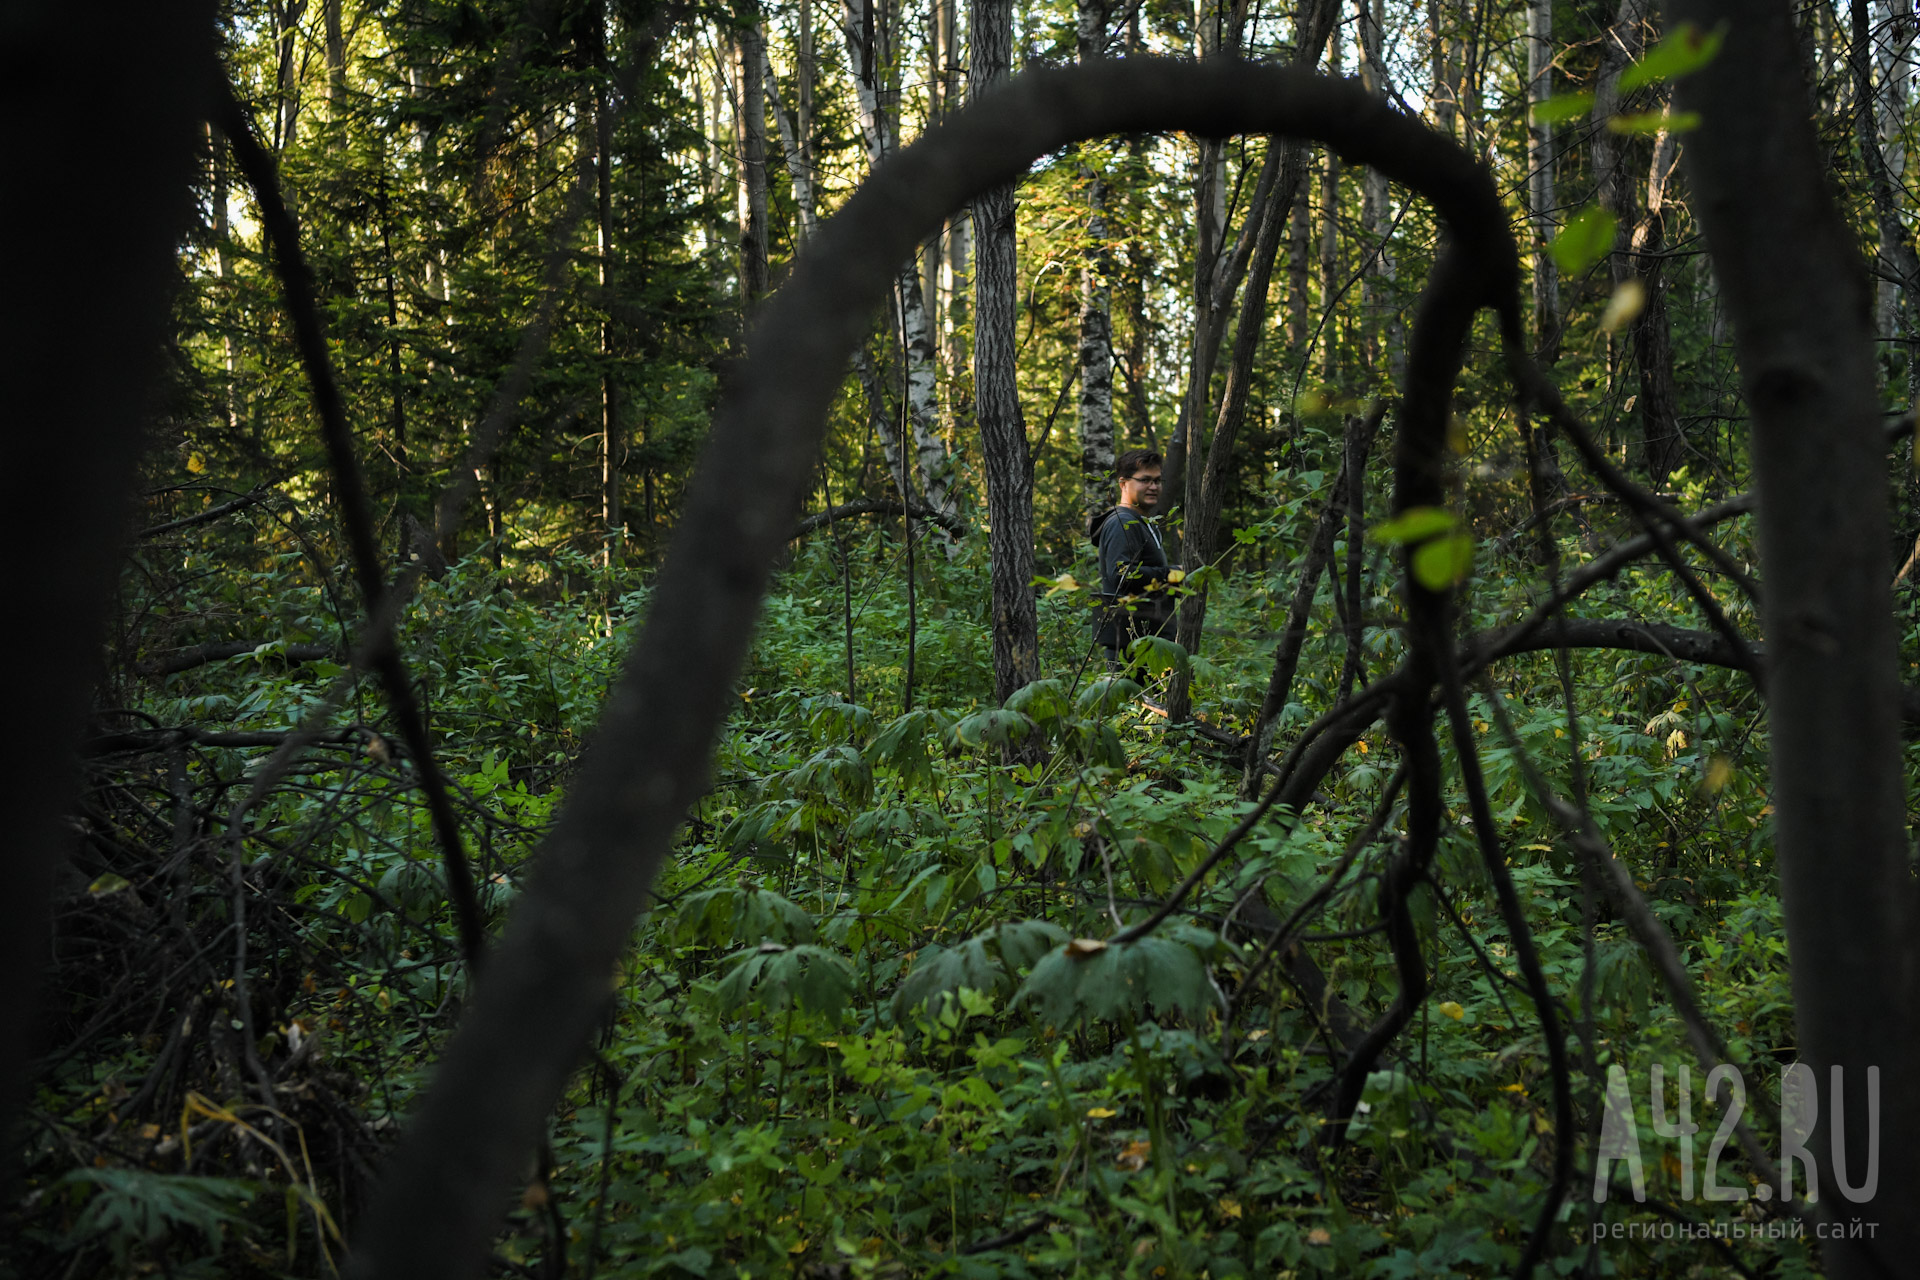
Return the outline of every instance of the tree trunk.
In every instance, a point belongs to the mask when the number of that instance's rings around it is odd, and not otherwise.
[[[1868,176],[1879,235],[1880,265],[1905,283],[1891,296],[1886,280],[1878,284],[1878,335],[1883,341],[1893,334],[1901,293],[1906,303],[1902,336],[1907,339],[1907,392],[1910,397],[1920,396],[1920,346],[1915,346],[1916,329],[1920,329],[1920,257],[1899,212],[1905,194],[1883,139],[1890,133],[1905,162],[1900,130],[1888,111],[1863,109],[1859,104],[1878,103],[1884,94],[1875,94],[1872,78],[1871,28],[1866,0],[1852,0],[1851,15],[1853,51],[1850,70],[1856,143]],[[1901,39],[1902,58],[1882,60],[1883,90],[1890,65],[1904,67],[1904,51],[1911,37]]]
[[[1646,303],[1633,324],[1633,342],[1639,378],[1637,405],[1641,423],[1645,466],[1651,482],[1658,488],[1686,461],[1687,442],[1678,415],[1678,399],[1664,265],[1666,188],[1677,156],[1676,139],[1664,130],[1656,138],[1648,181],[1645,211],[1632,233],[1631,245]]]
[[[0,31],[0,55],[10,71],[0,89],[10,126],[0,141],[0,167],[61,193],[60,232],[85,253],[40,252],[48,231],[45,204],[16,198],[0,209],[8,243],[19,247],[0,314],[0,354],[9,368],[11,429],[0,434],[0,529],[11,555],[7,602],[15,622],[0,639],[8,670],[33,673],[10,689],[10,710],[33,731],[13,733],[0,746],[0,812],[7,814],[6,889],[0,904],[0,1132],[16,1133],[31,1056],[40,1051],[39,986],[51,949],[49,903],[56,869],[76,839],[67,819],[80,777],[74,761],[106,643],[106,625],[133,502],[152,384],[174,328],[170,305],[193,207],[190,195],[207,117],[216,25],[212,4],[160,5],[109,0],[85,11],[85,92],[74,92],[75,67],[52,51],[73,48],[77,13],[57,5],[14,5]],[[0,1179],[15,1187],[18,1147],[0,1158]],[[111,140],[110,159],[85,140]]]
[[[940,431],[936,350],[927,315],[917,253],[901,265],[892,313],[899,328],[897,339],[906,363],[908,426],[912,439],[918,483],[928,505],[949,515],[958,513],[950,452]],[[852,0],[843,0],[843,30],[859,108],[860,124],[871,170],[900,145],[899,96],[891,81],[897,74],[890,38],[891,23],[877,23],[875,31],[865,32],[863,16]],[[867,61],[871,49],[873,64]]]
[[[1368,239],[1369,264],[1364,274],[1362,305],[1370,364],[1376,378],[1384,377],[1387,391],[1400,385],[1405,375],[1405,344],[1395,285],[1396,267],[1389,240],[1393,222],[1388,180],[1379,169],[1366,169],[1363,192],[1363,221]],[[1379,0],[1357,0],[1361,55],[1360,72],[1363,86],[1371,93],[1388,96],[1392,82],[1382,55],[1384,40]]]
[[[1297,354],[1303,346],[1311,330],[1310,265],[1313,232],[1309,200],[1296,200],[1291,212],[1288,248],[1287,322],[1286,341]]]
[[[1329,148],[1325,154],[1321,176],[1319,265],[1320,285],[1320,303],[1324,325],[1320,339],[1322,380],[1330,387],[1336,385],[1339,375],[1338,337],[1335,302],[1340,290],[1338,244],[1340,157]],[[1328,60],[1333,73],[1337,75],[1341,64],[1341,30],[1336,26],[1329,41]]]
[[[1889,588],[1886,440],[1876,385],[1870,294],[1855,233],[1833,201],[1824,150],[1814,131],[1789,12],[1718,0],[1673,0],[1673,18],[1728,31],[1719,57],[1675,86],[1681,108],[1700,112],[1701,124],[1685,147],[1693,212],[1703,226],[1735,331],[1743,392],[1750,411],[1765,595],[1773,821],[1788,939],[1800,1061],[1811,1065],[1823,1102],[1808,1148],[1822,1160],[1822,1202],[1847,1220],[1876,1223],[1871,1239],[1852,1232],[1821,1242],[1825,1273],[1836,1280],[1900,1273],[1920,1251],[1920,1092],[1903,1086],[1920,1067],[1920,1025],[1913,1017],[1920,942],[1906,831],[1906,792],[1898,723],[1900,658]],[[1835,1129],[1844,1136],[1848,1178],[1858,1187],[1870,1148],[1880,1152],[1878,1193],[1862,1205],[1832,1194]],[[1829,1089],[1829,1071],[1844,1068],[1844,1125]],[[1869,1070],[1880,1077],[1878,1133],[1870,1131]]]
[[[1273,140],[1263,163],[1256,201],[1246,218],[1254,240],[1221,402],[1208,440],[1203,467],[1194,467],[1200,483],[1191,487],[1181,559],[1189,573],[1213,563],[1219,552],[1219,520],[1232,478],[1233,451],[1244,420],[1259,343],[1265,332],[1270,283],[1283,235],[1306,178],[1307,154],[1305,146]],[[1294,57],[1307,68],[1317,63],[1337,11],[1337,0],[1301,0],[1295,28],[1303,33]],[[1180,601],[1177,640],[1190,653],[1198,653],[1204,633],[1207,593],[1202,584]],[[1167,698],[1168,719],[1183,722],[1190,714],[1190,675],[1183,669],[1174,670]]]
[[[1106,244],[1106,177],[1096,166],[1083,163],[1082,171],[1086,184],[1088,249],[1081,267],[1078,359],[1080,372],[1079,429],[1083,513],[1090,519],[1112,504],[1112,471],[1115,455],[1113,408],[1113,354],[1111,328],[1111,255]],[[1104,0],[1079,0],[1077,12],[1077,54],[1082,65],[1104,55],[1106,12]]]
[[[1906,158],[1905,121],[1912,71],[1909,56],[1914,36],[1912,0],[1889,0],[1885,36],[1874,43],[1874,61],[1879,76],[1873,92],[1873,120],[1883,168],[1891,185],[1898,190],[1903,179]],[[1883,341],[1898,334],[1898,313],[1904,290],[1898,283],[1883,278],[1877,282],[1876,299],[1877,331]],[[1880,226],[1880,252],[1883,262],[1891,264],[1894,258],[1894,245],[1887,226]]]
[[[597,269],[601,316],[599,328],[601,387],[600,479],[605,563],[611,568],[622,563],[625,519],[622,502],[625,441],[619,422],[611,309],[613,230],[611,177],[613,124],[609,95],[611,72],[606,47],[607,24],[613,20],[611,3],[594,12],[594,97]],[[765,180],[763,155],[760,180],[762,273],[765,269],[764,244]]]
[[[810,54],[803,52],[799,60],[797,98],[800,107],[790,114],[770,60],[763,65],[770,106],[777,125],[796,210],[796,258],[817,231],[817,195],[813,178],[809,141],[811,111]],[[810,43],[810,2],[802,0],[801,47],[805,51]],[[761,49],[767,49],[764,34]]]
[[[749,316],[769,287],[768,210],[766,166],[766,105],[764,71],[768,62],[759,26],[757,4],[744,4],[734,44],[735,79],[739,86],[740,195],[739,210],[742,305]]]
[[[1199,473],[1189,465],[1189,454],[1194,451],[1194,434],[1209,415],[1212,379],[1224,324],[1224,308],[1231,303],[1238,279],[1223,285],[1221,255],[1225,239],[1226,190],[1225,153],[1221,139],[1198,139],[1195,176],[1195,238],[1193,292],[1194,320],[1190,347],[1188,387],[1163,463],[1164,484],[1159,509],[1163,514],[1177,504],[1187,510],[1198,497]],[[1228,28],[1229,14],[1222,0],[1200,0],[1194,51],[1203,62],[1239,48],[1239,30]],[[1234,17],[1245,11],[1235,8]]]
[[[346,58],[342,16],[342,0],[324,0],[324,30],[328,85],[329,119],[339,120],[344,109],[346,86]]]
[[[1034,562],[1031,466],[1016,385],[1016,324],[1017,287],[1014,185],[1004,184],[980,194],[971,205],[977,242],[974,276],[974,409],[981,436],[990,529],[991,607],[996,698],[1003,700],[1038,677],[1038,618],[1031,584]],[[970,0],[971,63],[969,99],[977,100],[1010,77],[1012,43],[1012,0]]]
[[[1549,122],[1533,118],[1529,126],[1528,147],[1529,226],[1531,231],[1532,287],[1535,344],[1543,359],[1550,363],[1558,343],[1560,329],[1557,266],[1546,248],[1556,234],[1553,129]],[[1527,13],[1528,81],[1528,107],[1535,108],[1552,96],[1552,0],[1529,0]]]

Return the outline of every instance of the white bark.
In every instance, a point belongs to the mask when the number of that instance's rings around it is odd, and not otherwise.
[[[1542,120],[1530,123],[1528,146],[1529,182],[1529,220],[1532,233],[1533,293],[1536,344],[1544,348],[1559,330],[1559,296],[1557,267],[1546,248],[1556,233],[1554,216],[1553,125]],[[1552,95],[1552,0],[1529,0],[1527,15],[1528,64],[1528,103],[1534,108]]]
[[[951,453],[939,429],[936,356],[916,255],[901,266],[896,311],[906,363],[907,408],[918,482],[927,503],[945,514],[957,514]],[[882,69],[892,61],[880,31],[873,34],[875,68],[866,67],[860,7],[852,0],[842,0],[843,31],[858,104],[859,121],[870,165],[875,167],[900,144],[896,97],[890,107]]]

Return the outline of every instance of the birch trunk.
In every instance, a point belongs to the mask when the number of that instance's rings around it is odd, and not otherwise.
[[[939,428],[936,351],[929,323],[916,253],[900,267],[894,311],[906,368],[908,428],[912,438],[916,477],[927,504],[944,514],[957,514],[951,454]],[[875,31],[865,31],[863,14],[852,0],[843,0],[843,29],[858,106],[858,115],[871,169],[899,146],[898,94],[892,86],[894,57],[887,35],[892,24],[877,22]],[[866,61],[871,48],[874,63]]]
[[[612,278],[613,222],[611,177],[613,125],[610,95],[611,68],[606,53],[606,24],[611,17],[610,5],[594,12],[595,87],[592,103],[596,190],[597,278],[601,297],[600,346],[601,368],[601,431],[600,468],[604,560],[608,567],[617,567],[623,560],[625,516],[622,503],[625,444],[620,425],[614,362],[614,337],[610,311]]]
[[[1114,455],[1113,360],[1111,328],[1111,256],[1106,244],[1106,179],[1096,165],[1083,163],[1088,205],[1087,232],[1089,246],[1081,267],[1078,359],[1080,384],[1078,419],[1083,512],[1090,519],[1111,504]],[[1084,64],[1104,56],[1106,9],[1103,0],[1079,0],[1077,15],[1077,59]]]
[[[735,34],[733,49],[735,74],[739,89],[740,117],[736,127],[740,145],[739,218],[742,306],[749,315],[769,287],[768,206],[766,167],[766,105],[764,70],[768,62],[757,18],[757,6],[747,5],[742,14],[743,25]]]
[[[1556,234],[1553,129],[1551,123],[1533,118],[1529,126],[1528,145],[1529,224],[1532,242],[1532,292],[1536,348],[1550,361],[1557,345],[1561,326],[1557,266],[1546,248]],[[1529,0],[1527,12],[1528,98],[1529,108],[1536,108],[1552,96],[1552,0]]]

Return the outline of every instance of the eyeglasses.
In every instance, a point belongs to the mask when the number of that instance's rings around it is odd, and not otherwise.
[[[1152,476],[1130,476],[1123,478],[1127,481],[1140,484],[1144,486],[1157,486],[1162,484],[1162,476],[1154,475]]]

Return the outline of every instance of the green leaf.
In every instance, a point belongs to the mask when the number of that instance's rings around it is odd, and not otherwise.
[[[855,988],[850,962],[835,952],[814,945],[787,946],[769,942],[728,958],[735,966],[720,983],[715,992],[726,1005],[735,1006],[757,999],[779,1008],[795,1005],[816,1012],[835,1015],[850,1003]]]
[[[1624,94],[1642,86],[1686,75],[1707,65],[1719,52],[1728,28],[1724,22],[1710,32],[1703,32],[1697,24],[1685,23],[1673,32],[1652,51],[1622,73],[1618,82],[1619,91]]]
[[[953,726],[955,740],[963,747],[976,747],[988,744],[1003,745],[1025,739],[1034,729],[1034,723],[1019,712],[1003,709],[989,709],[964,718]]]
[[[1472,567],[1474,549],[1473,538],[1467,533],[1457,533],[1424,543],[1413,551],[1411,568],[1416,580],[1432,591],[1443,591],[1456,585],[1467,577]]]
[[[1159,636],[1145,635],[1137,638],[1128,646],[1127,656],[1130,662],[1144,667],[1151,674],[1158,675],[1175,668],[1188,669],[1189,660],[1186,650],[1174,641]]]
[[[1368,536],[1375,541],[1388,545],[1403,545],[1420,542],[1454,529],[1456,517],[1444,508],[1424,506],[1411,508],[1370,530]]]
[[[807,912],[779,894],[754,887],[729,886],[691,894],[682,901],[673,919],[672,933],[682,943],[721,945],[769,941],[804,942],[815,936],[815,921]]]
[[[1531,113],[1533,121],[1540,124],[1555,124],[1585,116],[1591,111],[1595,101],[1595,95],[1589,91],[1556,95],[1533,106]]]
[[[1043,679],[1027,684],[1010,695],[1004,705],[1006,710],[1022,714],[1040,727],[1061,719],[1069,710],[1066,686],[1059,679]]]
[[[1588,206],[1575,216],[1550,244],[1549,251],[1563,275],[1572,276],[1583,272],[1606,256],[1613,246],[1617,221],[1613,214],[1596,206]]]
[[[1613,133],[1632,136],[1655,135],[1663,131],[1674,133],[1686,132],[1698,127],[1702,117],[1696,112],[1670,112],[1655,111],[1628,115],[1616,115],[1607,121],[1607,129]]]
[[[1012,989],[1018,970],[1030,967],[1052,947],[1067,942],[1066,930],[1044,921],[1018,921],[1006,923],[950,948],[934,944],[922,950],[911,971],[896,992],[892,1007],[897,1020],[920,1005],[966,988],[999,996]]]
[[[1043,1020],[1062,1026],[1082,1015],[1098,1020],[1151,1010],[1162,1013],[1183,1012],[1195,1017],[1218,1004],[1219,996],[1195,947],[1212,947],[1218,939],[1197,929],[1174,929],[1169,937],[1156,934],[1117,946],[1092,939],[1078,939],[1056,948],[1035,965],[1013,1000],[1035,1002]]]
[[[259,1192],[255,1183],[210,1177],[158,1174],[134,1169],[92,1168],[71,1171],[60,1180],[60,1185],[76,1188],[86,1197],[85,1206],[69,1234],[70,1243],[105,1244],[121,1271],[135,1243],[153,1249],[179,1228],[187,1228],[204,1236],[218,1253],[228,1227],[244,1227],[246,1220],[241,1211]]]
[[[1129,678],[1118,676],[1109,676],[1095,680],[1077,696],[1075,710],[1082,715],[1110,715],[1127,705],[1142,692],[1142,686]]]

